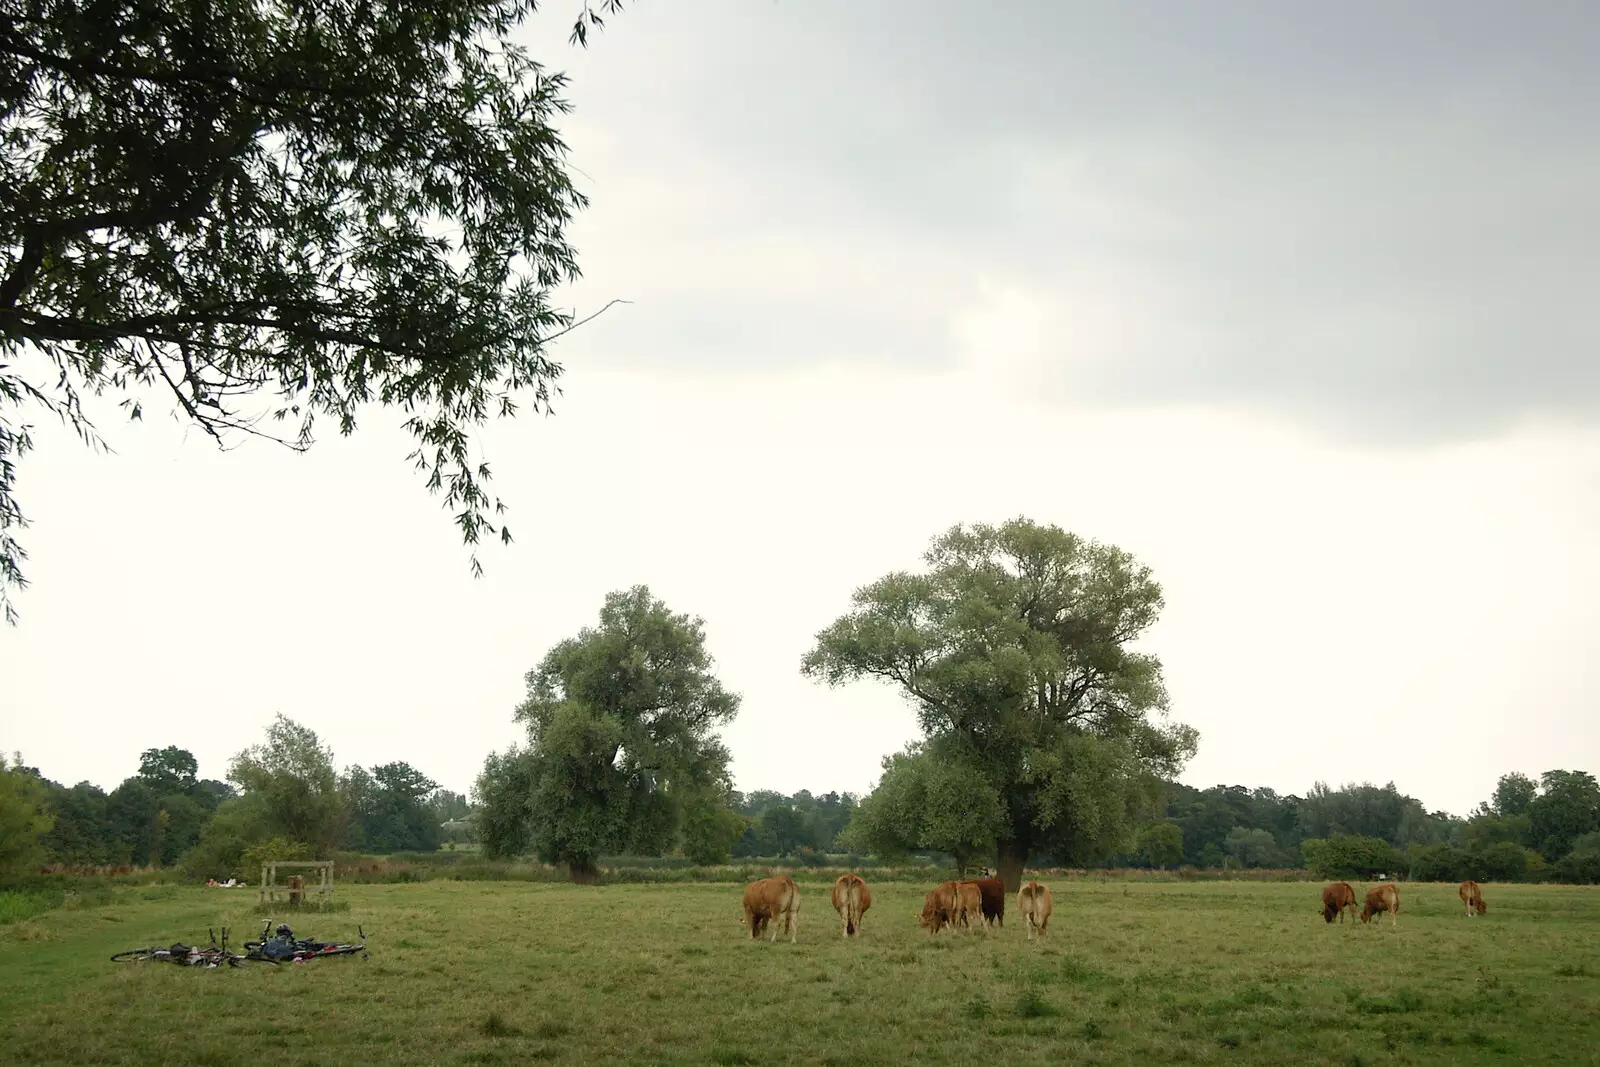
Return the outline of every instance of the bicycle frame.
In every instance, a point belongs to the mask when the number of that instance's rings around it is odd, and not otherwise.
[[[245,942],[246,955],[245,959],[266,961],[275,963],[286,962],[300,964],[319,957],[354,954],[359,951],[364,959],[369,957],[366,947],[364,929],[358,924],[359,943],[344,943],[319,941],[312,939],[291,937],[290,943],[292,947],[289,954],[280,958],[276,958],[265,955],[273,922],[269,919],[264,921],[260,941]]]
[[[135,962],[147,960],[158,962],[167,962],[183,966],[198,966],[210,969],[218,967],[224,962],[237,966],[236,960],[241,958],[227,950],[228,927],[224,926],[222,930],[222,942],[220,948],[214,929],[208,928],[209,947],[185,947],[181,954],[170,947],[151,946],[115,954],[111,957],[113,962]]]

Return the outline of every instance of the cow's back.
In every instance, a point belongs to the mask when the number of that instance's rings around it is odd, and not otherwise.
[[[773,876],[750,883],[745,890],[743,903],[747,913],[767,920],[797,909],[798,893],[796,884],[790,876]]]

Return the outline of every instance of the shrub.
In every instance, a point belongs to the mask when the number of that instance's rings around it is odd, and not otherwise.
[[[61,903],[62,895],[36,891],[25,891],[8,890],[0,892],[0,925],[18,922],[53,909]]]
[[[203,828],[198,841],[182,858],[179,865],[185,877],[196,880],[237,878],[248,880],[251,872],[242,858],[247,848],[265,838],[264,817],[259,800],[246,795],[224,801]]]
[[[1554,880],[1569,884],[1600,884],[1600,832],[1582,835],[1576,839],[1570,852],[1557,863],[1550,865],[1549,873]]]
[[[258,872],[262,866],[271,861],[285,861],[314,859],[311,846],[281,837],[274,837],[246,848],[241,855],[240,864],[247,876],[250,872]]]
[[[1444,882],[1459,881],[1463,879],[1468,857],[1463,851],[1446,845],[1432,845],[1414,846],[1407,851],[1407,876],[1410,880],[1430,882]]]
[[[1511,841],[1503,841],[1488,846],[1469,856],[1466,866],[1468,876],[1478,881],[1518,881],[1525,875],[1528,865],[1527,850]]]
[[[1326,838],[1310,838],[1303,841],[1301,847],[1306,866],[1319,878],[1369,878],[1403,868],[1401,855],[1387,842],[1377,838],[1346,835],[1331,835]]]

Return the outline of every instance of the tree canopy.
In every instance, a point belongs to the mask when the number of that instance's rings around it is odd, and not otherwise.
[[[343,841],[345,847],[363,851],[387,852],[402,851],[432,851],[438,848],[443,836],[441,825],[449,816],[441,816],[433,801],[440,787],[425,775],[405,762],[396,762],[365,769],[356,765],[347,769],[339,784],[348,818]]]
[[[46,806],[46,792],[39,778],[21,766],[20,755],[12,764],[0,753],[0,877],[15,875],[38,865],[46,856],[42,838],[51,830],[54,820]]]
[[[442,492],[468,545],[487,533],[511,540],[488,489],[489,467],[468,448],[471,428],[526,407],[546,411],[559,372],[545,348],[575,322],[549,302],[553,289],[579,275],[565,227],[587,201],[569,179],[556,120],[569,110],[564,76],[541,67],[512,37],[536,0],[301,4],[282,0],[190,0],[180,5],[107,6],[82,0],[22,0],[0,24],[0,423],[0,603],[15,622],[10,590],[24,585],[16,464],[35,442],[26,411],[50,411],[92,442],[101,440],[83,399],[109,391],[135,419],[156,396],[179,418],[223,441],[254,433],[307,449],[318,417],[349,434],[367,403],[400,407],[429,491]],[[585,0],[571,39],[581,45],[603,19]],[[599,11],[618,11],[622,0],[602,0]]]
[[[1008,888],[1015,889],[1028,856],[1041,851],[1067,862],[1092,858],[1128,843],[1139,818],[1159,802],[1159,776],[1176,774],[1198,743],[1194,729],[1170,720],[1159,659],[1131,646],[1157,619],[1163,597],[1149,570],[1120,548],[1083,539],[1058,527],[1019,518],[997,526],[954,527],[932,541],[924,573],[895,572],[855,592],[852,611],[822,631],[801,665],[804,674],[833,686],[867,676],[896,684],[916,708],[932,760],[968,769],[998,797],[1003,819],[995,841],[998,866]]]
[[[227,776],[241,788],[243,802],[258,808],[270,833],[324,854],[338,844],[347,815],[339,789],[331,752],[313,731],[279,713],[267,730],[267,740],[235,755]]]
[[[528,730],[528,748],[489,758],[477,787],[481,805],[480,839],[491,858],[532,847],[545,862],[567,864],[575,881],[593,880],[597,857],[609,853],[657,854],[679,838],[686,814],[710,804],[723,805],[730,792],[727,750],[712,730],[734,718],[740,701],[714,678],[701,620],[673,613],[644,586],[607,595],[598,625],[557,644],[526,678],[529,693],[514,715]]]

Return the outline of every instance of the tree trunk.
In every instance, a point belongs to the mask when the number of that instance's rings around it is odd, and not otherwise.
[[[569,860],[569,871],[571,880],[574,884],[587,885],[594,885],[598,883],[599,877],[599,871],[591,858]]]
[[[1028,854],[1027,846],[1018,841],[1002,841],[998,843],[997,854],[998,875],[1002,880],[1005,891],[1009,894],[1015,893],[1020,889],[1023,870]]]

